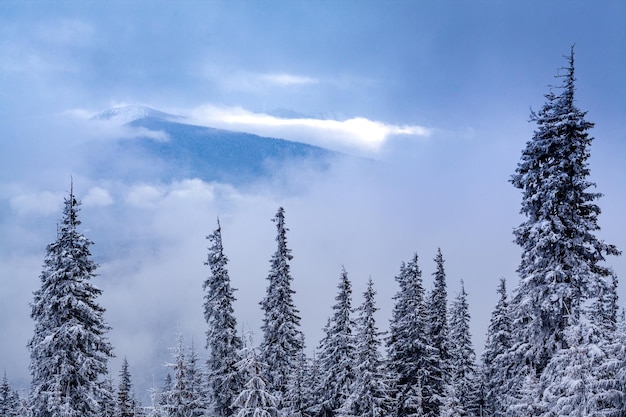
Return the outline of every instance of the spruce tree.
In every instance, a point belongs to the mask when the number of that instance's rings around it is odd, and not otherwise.
[[[333,315],[326,329],[326,333],[320,345],[319,357],[321,374],[321,397],[319,401],[321,408],[319,415],[325,417],[334,417],[351,394],[355,377],[356,354],[355,323],[352,317],[352,295],[351,283],[345,268],[342,268],[335,305],[333,305]]]
[[[34,294],[34,300],[31,306],[31,316],[35,322],[34,334],[28,345],[31,359],[30,368],[32,380],[30,397],[33,417],[99,417],[103,412],[101,404],[112,398],[112,392],[106,386],[108,360],[113,356],[112,347],[106,337],[109,327],[103,319],[104,309],[96,302],[102,291],[92,285],[91,281],[96,275],[96,264],[91,258],[90,247],[92,242],[77,230],[80,223],[78,216],[80,202],[76,200],[72,188],[64,204],[63,215],[55,241],[47,246],[47,252],[40,278],[41,286]]]
[[[382,333],[378,329],[375,320],[374,314],[378,309],[375,304],[375,293],[371,276],[367,284],[367,288],[363,295],[363,304],[358,308],[359,316],[356,322],[357,326],[356,355],[356,376],[350,396],[344,404],[342,414],[357,417],[381,417],[386,416],[389,403],[388,394],[388,389],[385,379],[382,357],[379,350],[381,343],[380,337]]]
[[[254,348],[250,344],[243,349],[240,354],[241,359],[237,364],[239,371],[244,375],[247,382],[243,386],[242,390],[236,398],[232,405],[237,417],[278,417],[278,399],[268,391],[267,383],[264,377],[266,365],[261,362]]]
[[[464,416],[471,415],[477,415],[479,411],[477,394],[478,390],[475,359],[475,353],[472,345],[471,336],[469,329],[470,318],[469,311],[469,307],[463,281],[461,281],[461,290],[452,304],[450,311],[449,331],[450,347],[450,368],[451,372],[449,384],[453,386],[453,390],[454,394],[464,409],[460,412]]]
[[[434,274],[434,285],[429,297],[427,323],[428,344],[434,349],[431,356],[432,364],[425,376],[424,387],[429,391],[424,397],[424,415],[431,417],[439,416],[439,411],[445,397],[448,383],[450,378],[450,353],[449,330],[447,319],[447,292],[446,275],[444,265],[444,259],[440,248],[434,259],[436,266]]]
[[[190,412],[190,417],[197,417],[204,416],[208,408],[206,399],[207,399],[206,385],[205,382],[206,376],[204,370],[199,365],[199,359],[193,338],[186,359],[186,366],[185,383],[188,393],[188,401]]]
[[[207,395],[214,417],[227,417],[233,415],[232,403],[243,387],[243,382],[235,366],[239,359],[238,353],[244,345],[237,333],[237,324],[234,314],[233,304],[235,300],[234,293],[235,289],[231,287],[227,265],[228,259],[223,250],[221,227],[218,219],[216,230],[207,237],[211,245],[208,250],[208,259],[204,264],[209,266],[211,273],[202,285],[205,292],[204,315],[208,325],[206,346],[208,350],[207,368],[208,384]]]
[[[307,358],[303,349],[299,354],[289,382],[288,387],[284,401],[284,411],[289,415],[295,417],[303,417],[308,415],[308,410],[312,403],[311,394],[313,381],[309,380],[309,372]],[[303,347],[305,346],[304,334],[301,334],[301,342]]]
[[[303,348],[300,326],[299,312],[294,305],[293,298],[295,291],[290,288],[292,280],[289,263],[292,259],[291,251],[287,246],[285,219],[284,209],[280,206],[273,220],[276,224],[277,232],[276,240],[277,248],[270,262],[271,267],[267,278],[268,282],[266,295],[260,304],[264,312],[262,329],[263,333],[263,339],[260,346],[260,360],[268,366],[266,377],[269,389],[278,399],[280,409],[282,399],[286,394],[293,369]]]
[[[596,186],[588,178],[590,172],[588,164],[589,149],[593,139],[588,132],[594,125],[585,119],[586,114],[575,105],[574,51],[572,47],[564,73],[557,75],[563,82],[556,92],[552,90],[545,96],[546,102],[538,112],[531,112],[531,120],[538,125],[532,138],[527,144],[511,181],[514,186],[522,191],[521,213],[527,218],[514,232],[516,242],[522,249],[521,261],[517,271],[520,277],[518,289],[512,303],[514,317],[515,343],[513,349],[518,355],[516,362],[527,369],[517,371],[520,376],[532,372],[539,378],[555,353],[569,347],[565,334],[569,326],[577,324],[581,314],[581,308],[587,299],[594,297],[608,285],[612,275],[611,269],[603,264],[606,255],[619,255],[617,248],[600,240],[594,234],[600,229],[597,222],[600,209],[595,202],[602,195],[589,189]]]
[[[5,372],[2,381],[0,385],[0,417],[16,417],[20,415],[20,402],[19,397],[16,391],[12,390]]]
[[[506,417],[506,397],[508,382],[512,376],[510,372],[510,365],[507,361],[508,353],[512,343],[510,311],[505,279],[501,278],[497,292],[500,296],[492,314],[486,337],[485,349],[482,355],[482,369],[481,376],[485,391],[484,412],[485,416]]]
[[[191,396],[188,384],[188,378],[187,361],[184,346],[184,338],[181,331],[179,333],[177,346],[171,349],[172,353],[173,362],[165,365],[173,371],[174,376],[169,390],[163,392],[165,402],[164,409],[169,417],[192,417],[192,408],[189,400]]]
[[[403,262],[400,268],[400,272],[395,278],[399,286],[399,290],[394,296],[395,303],[393,309],[387,345],[388,366],[393,384],[391,390],[394,406],[394,414],[399,417],[404,417],[421,413],[424,395],[429,395],[429,389],[423,385],[431,367],[437,365],[432,361],[436,352],[428,343],[427,326],[428,315],[426,309],[425,291],[422,280],[422,273],[418,265],[418,257],[416,253],[407,264]]]
[[[134,417],[136,412],[137,404],[132,392],[132,385],[128,362],[126,358],[124,358],[119,375],[119,381],[117,393],[117,402],[114,417]]]

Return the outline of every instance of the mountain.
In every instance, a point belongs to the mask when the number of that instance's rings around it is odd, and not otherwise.
[[[118,178],[137,181],[158,180],[167,181],[186,178],[198,178],[208,181],[217,181],[240,184],[276,175],[279,167],[289,164],[300,165],[304,163],[317,170],[326,170],[335,159],[348,157],[340,153],[302,143],[239,132],[187,124],[180,117],[142,106],[130,106],[105,111],[94,117],[95,120],[113,120],[137,129],[139,136],[108,142],[90,143],[82,151],[86,156],[88,172],[98,178],[111,179]]]
[[[129,123],[136,120],[144,118],[171,119],[176,119],[181,117],[173,115],[148,107],[140,105],[130,105],[128,106],[116,107],[102,112],[96,115],[91,119],[96,120],[110,120],[122,123]]]

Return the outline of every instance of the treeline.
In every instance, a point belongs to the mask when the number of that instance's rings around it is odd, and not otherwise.
[[[233,306],[235,300],[219,225],[208,237],[208,278],[203,282],[207,359],[200,364],[196,346],[186,347],[180,336],[165,383],[152,393],[152,404],[143,408],[134,397],[128,363],[125,359],[115,389],[106,366],[113,350],[106,337],[109,329],[97,300],[101,292],[89,283],[96,270],[89,249],[92,242],[77,231],[79,203],[71,190],[66,202],[56,241],[49,245],[31,311],[36,327],[30,343],[32,384],[28,398],[21,398],[11,390],[5,375],[0,391],[0,416],[63,417],[128,417],[146,415],[158,417],[262,417],[295,416],[325,417],[580,416],[622,416],[626,414],[626,323],[618,318],[617,277],[604,258],[621,254],[616,247],[597,238],[600,193],[588,191],[596,185],[588,180],[592,124],[575,105],[574,49],[559,76],[563,85],[550,91],[542,108],[530,116],[537,126],[510,181],[522,194],[521,212],[527,219],[513,232],[522,252],[518,285],[510,298],[503,279],[497,288],[499,299],[493,311],[481,360],[477,361],[469,333],[469,308],[464,286],[452,302],[448,301],[444,256],[440,250],[434,256],[433,290],[425,290],[417,254],[401,264],[396,279],[398,286],[388,332],[381,332],[375,320],[376,292],[371,280],[355,308],[348,271],[340,270],[335,302],[314,355],[306,357],[299,312],[294,304],[285,211],[280,207],[273,220],[276,226],[276,250],[271,260],[266,293],[260,304],[263,313],[262,338],[258,344],[238,332]]]

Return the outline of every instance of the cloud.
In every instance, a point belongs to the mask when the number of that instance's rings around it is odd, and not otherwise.
[[[19,216],[42,215],[49,215],[58,212],[63,202],[63,198],[61,194],[47,191],[38,192],[18,195],[10,198],[10,206]]]
[[[220,107],[212,105],[206,105],[195,108],[188,112],[190,122],[210,126],[246,131],[259,134],[301,141],[342,151],[356,151],[368,153],[377,153],[391,136],[400,135],[427,137],[431,134],[431,129],[416,125],[394,125],[361,117],[356,117],[343,120],[320,119],[314,118],[282,118],[262,113],[255,113],[240,107]]]
[[[109,206],[114,202],[110,194],[106,189],[97,186],[90,189],[82,200],[83,204],[88,207],[91,206]]]
[[[274,73],[270,74],[264,74],[258,75],[258,78],[271,84],[282,86],[302,85],[311,84],[315,84],[319,83],[319,80],[309,77],[296,75],[285,73]]]

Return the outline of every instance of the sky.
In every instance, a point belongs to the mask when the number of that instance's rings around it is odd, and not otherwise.
[[[179,332],[203,350],[205,342],[202,282],[207,277],[205,237],[214,229],[219,215],[233,287],[238,288],[235,309],[241,327],[252,330],[258,343],[262,313],[258,304],[264,295],[269,261],[275,249],[273,217],[279,205],[285,207],[297,304],[310,353],[317,345],[334,299],[342,265],[352,280],[356,306],[371,275],[377,294],[379,328],[387,329],[400,263],[418,252],[426,288],[431,288],[435,252],[441,247],[446,263],[450,301],[458,293],[462,279],[469,296],[475,350],[480,354],[500,277],[506,277],[510,290],[515,289],[520,252],[511,231],[524,220],[518,213],[522,196],[508,181],[535,126],[528,122],[531,109],[539,109],[575,44],[578,105],[595,124],[590,162],[591,179],[602,194],[599,237],[626,249],[626,224],[622,217],[626,201],[626,82],[626,4],[622,1],[338,1],[118,1],[0,1],[0,333],[0,364],[13,384],[24,389],[29,384],[27,343],[33,328],[28,306],[37,287],[47,244],[54,239],[63,201],[73,177],[75,193],[82,201],[83,232],[95,242],[91,252],[100,266],[94,283],[104,291],[101,298],[117,357],[111,363],[111,373],[116,377],[122,358],[127,357],[140,397],[163,376],[163,366]],[[76,172],[79,144],[137,135],[123,126],[93,122],[90,117],[108,108],[138,103],[181,116],[190,123],[250,132],[304,142],[378,161],[375,165],[347,162],[320,174],[301,166],[284,166],[274,177],[243,187],[188,179],[172,182],[105,181]],[[623,257],[608,260],[620,278],[626,276],[626,263]],[[127,161],[134,167],[147,161]]]

